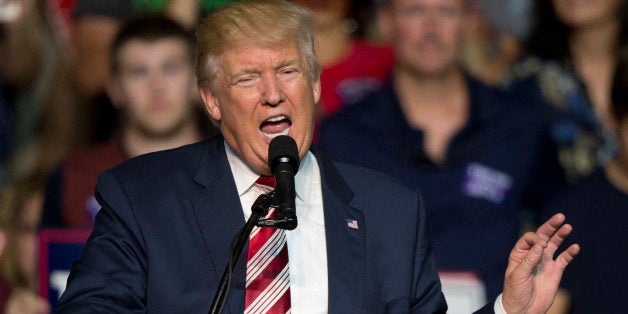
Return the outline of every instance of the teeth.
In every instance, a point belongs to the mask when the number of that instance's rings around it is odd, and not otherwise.
[[[273,122],[275,122],[280,121],[287,118],[286,116],[282,115],[279,116],[270,118],[266,121]]]
[[[283,135],[287,135],[290,129],[291,128],[288,128],[279,133],[267,133],[263,132],[263,134],[271,139],[272,139],[278,136]]]

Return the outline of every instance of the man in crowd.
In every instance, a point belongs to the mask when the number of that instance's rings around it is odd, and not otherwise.
[[[192,36],[178,24],[167,18],[159,16],[148,16],[131,20],[121,29],[112,46],[111,55],[113,76],[108,88],[109,95],[120,114],[120,122],[118,130],[110,139],[96,146],[84,148],[73,152],[51,178],[47,190],[42,227],[89,228],[93,226],[95,214],[100,208],[94,197],[93,192],[97,177],[101,172],[118,164],[131,157],[155,151],[173,148],[201,140],[212,132],[199,117],[202,113],[199,94],[194,87],[194,41]]]
[[[466,295],[479,295],[485,291],[488,299],[494,298],[501,291],[503,284],[504,261],[521,230],[521,220],[534,206],[542,191],[552,180],[538,179],[538,175],[552,173],[546,170],[554,157],[541,119],[532,106],[519,97],[491,88],[465,74],[458,60],[465,26],[468,21],[464,0],[389,0],[380,5],[378,16],[383,35],[389,39],[395,52],[396,62],[390,83],[344,112],[322,123],[318,146],[335,154],[365,163],[393,175],[409,186],[422,191],[429,212],[431,236],[437,268],[443,275],[456,281],[465,280],[470,288]],[[483,297],[478,298],[470,303],[483,303]]]

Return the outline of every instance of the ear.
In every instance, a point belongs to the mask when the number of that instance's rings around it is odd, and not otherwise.
[[[205,109],[212,119],[216,121],[220,121],[221,117],[221,109],[217,99],[215,95],[208,86],[203,86],[199,88],[200,94],[204,104]]]
[[[314,103],[316,104],[319,102],[321,94],[321,83],[320,79],[317,79],[313,84]]]

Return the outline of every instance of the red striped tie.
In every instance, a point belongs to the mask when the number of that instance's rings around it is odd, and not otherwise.
[[[288,253],[285,234],[284,230],[267,227],[255,227],[251,233],[247,259],[246,289],[245,298],[245,313],[289,313],[291,306],[289,283]],[[266,177],[262,176],[255,183],[275,188],[274,177]],[[275,209],[271,209],[267,217],[276,217]]]

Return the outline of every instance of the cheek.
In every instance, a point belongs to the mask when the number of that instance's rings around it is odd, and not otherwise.
[[[124,85],[122,92],[123,99],[128,103],[142,103],[148,100],[149,91],[147,85],[139,82],[134,82]]]
[[[305,97],[308,98],[304,100],[309,105],[307,106],[306,107],[306,112],[307,112],[309,116],[315,116],[317,109],[317,103],[320,99],[320,97],[316,93],[316,91],[308,91],[313,94],[307,94],[311,96]]]
[[[560,14],[564,13],[566,5],[564,0],[552,0],[552,6],[556,14],[560,15]]]
[[[441,37],[450,44],[456,44],[461,41],[464,35],[465,28],[463,27],[463,23],[458,19],[450,19],[443,23],[443,29],[442,27]]]
[[[309,79],[304,76],[303,79],[297,80],[286,85],[282,88],[284,93],[287,97],[290,102],[298,101],[292,105],[299,109],[304,109],[304,112],[309,112],[311,108],[309,107],[312,103],[315,108],[315,104],[320,93],[320,86],[317,82],[311,83]]]
[[[256,104],[242,94],[240,95],[230,95],[222,97],[218,100],[217,112],[214,112],[220,117],[221,123],[221,129],[224,128],[231,130],[233,132],[241,133],[245,130],[245,126],[253,124],[252,119]]]
[[[402,43],[407,42],[411,43],[419,38],[421,33],[421,29],[423,29],[418,21],[411,19],[406,19],[397,26],[393,27],[393,33],[394,31],[393,37]]]
[[[192,82],[187,80],[183,81],[175,81],[170,89],[170,97],[173,98],[172,101],[181,103],[182,102],[187,102],[192,99],[198,98],[198,94],[194,88]]]
[[[250,118],[255,112],[259,105],[260,107],[261,98],[260,94],[253,88],[244,90],[236,91],[227,96],[222,103],[223,105],[223,118],[227,111],[236,116],[240,119],[246,119]]]
[[[188,92],[197,90],[196,89],[195,78],[195,76],[189,72],[184,72],[184,74],[178,76],[175,79],[176,84],[180,85],[181,87],[179,88],[187,90]]]
[[[598,14],[603,16],[610,17],[614,16],[620,9],[621,5],[623,1],[621,0],[602,0],[597,2],[598,3],[594,6]]]

